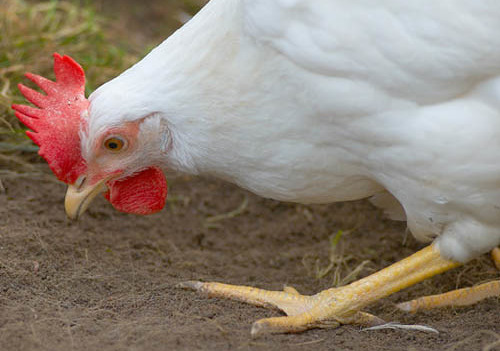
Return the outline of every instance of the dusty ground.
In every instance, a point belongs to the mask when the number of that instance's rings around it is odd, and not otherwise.
[[[498,273],[486,256],[465,266],[401,292],[372,306],[370,311],[389,321],[432,326],[440,331],[439,335],[413,331],[360,331],[357,327],[346,326],[333,330],[314,330],[295,335],[278,335],[251,340],[249,332],[252,321],[280,313],[235,302],[212,299],[174,288],[178,282],[195,279],[253,285],[270,289],[281,289],[284,284],[292,285],[303,293],[315,293],[330,286],[334,278],[334,270],[319,279],[314,273],[315,261],[322,269],[328,265],[330,252],[329,237],[341,230],[346,232],[337,248],[336,257],[344,258],[338,275],[345,277],[364,261],[369,260],[357,277],[362,277],[416,251],[421,246],[405,233],[404,224],[385,220],[380,212],[364,201],[324,206],[306,206],[280,203],[259,198],[228,184],[208,179],[169,177],[170,195],[166,210],[148,218],[117,213],[103,200],[97,201],[80,222],[66,220],[63,207],[64,185],[55,182],[45,167],[45,175],[34,176],[0,172],[0,272],[0,350],[264,350],[279,349],[304,350],[500,350],[499,298],[493,298],[471,307],[408,315],[396,311],[393,304],[425,294],[441,292],[497,278]],[[161,34],[172,29],[172,21],[162,22],[174,0],[154,0],[144,7],[142,2],[127,1],[132,7],[117,6],[123,1],[108,0],[98,7],[115,19],[117,30],[131,30],[130,43],[139,51],[142,43],[159,43]],[[206,218],[238,209],[246,198],[248,206],[235,217],[209,223]],[[0,164],[0,169],[17,170],[17,165]]]
[[[372,307],[370,311],[389,321],[430,325],[440,331],[439,335],[413,331],[360,331],[357,327],[345,326],[335,330],[315,330],[296,335],[278,335],[252,340],[249,334],[250,324],[257,319],[280,314],[240,303],[207,298],[175,287],[178,282],[194,279],[252,285],[270,289],[280,289],[285,284],[293,285],[302,293],[314,293],[329,286],[334,278],[331,273],[320,279],[309,273],[316,257],[325,267],[329,256],[328,237],[339,230],[354,229],[341,239],[342,252],[347,261],[341,274],[345,275],[364,260],[371,260],[360,275],[365,275],[417,250],[420,246],[409,237],[403,245],[405,227],[399,223],[384,220],[380,212],[365,201],[324,206],[306,206],[280,203],[259,198],[228,184],[208,179],[170,178],[171,196],[165,211],[149,217],[139,217],[117,213],[103,200],[98,200],[79,223],[66,220],[63,208],[64,186],[51,181],[49,177],[31,178],[8,176],[1,179],[5,190],[0,196],[0,350],[187,350],[206,349],[229,350],[263,349],[327,350],[479,350],[495,342],[497,346],[488,350],[500,350],[499,299],[493,298],[471,307],[411,315],[395,311],[394,303],[426,293],[436,293],[494,278],[498,274],[486,257],[393,296]],[[236,217],[209,223],[206,218],[239,208],[244,199],[249,200],[246,209]]]

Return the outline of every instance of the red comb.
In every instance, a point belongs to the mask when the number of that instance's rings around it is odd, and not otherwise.
[[[81,173],[85,171],[86,166],[81,154],[81,150],[79,133],[82,121],[81,115],[89,107],[89,102],[85,97],[85,75],[81,66],[68,56],[61,56],[55,52],[54,57],[54,71],[56,78],[55,82],[34,74],[29,73],[25,76],[39,86],[47,95],[40,93],[21,84],[18,87],[27,100],[39,108],[23,105],[12,105],[18,119],[33,131],[27,131],[27,135],[40,147],[39,153],[48,163],[50,167],[59,180],[72,185]]]

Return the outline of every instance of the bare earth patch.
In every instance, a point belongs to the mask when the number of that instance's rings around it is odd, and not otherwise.
[[[286,204],[259,198],[228,184],[208,179],[170,177],[170,198],[165,211],[149,217],[139,217],[118,213],[104,201],[97,201],[80,222],[66,220],[63,207],[64,186],[49,180],[8,176],[1,178],[5,191],[0,194],[0,344],[2,350],[194,350],[198,349],[239,350],[279,349],[310,350],[500,350],[499,298],[489,299],[473,307],[445,310],[409,315],[396,311],[394,303],[425,294],[436,293],[493,279],[499,275],[487,255],[463,267],[395,295],[373,306],[370,311],[389,321],[428,325],[439,330],[440,334],[403,330],[361,331],[357,327],[346,326],[333,330],[316,330],[294,335],[278,335],[252,340],[249,332],[252,321],[279,313],[235,302],[207,298],[175,287],[181,281],[197,279],[250,285],[279,290],[285,284],[295,286],[300,292],[312,294],[331,285],[336,273],[344,277],[363,262],[369,260],[359,272],[359,278],[410,254],[420,247],[409,235],[404,243],[405,225],[385,220],[380,212],[364,201],[321,206]],[[337,257],[345,258],[340,265],[318,279],[314,266],[327,267],[330,261],[330,237],[341,229],[345,232],[336,248]],[[236,215],[207,221],[214,216],[240,208]],[[241,205],[246,198],[247,204],[243,211]]]

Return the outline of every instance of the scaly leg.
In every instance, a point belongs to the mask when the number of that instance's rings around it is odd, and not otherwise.
[[[500,249],[499,247],[492,249],[491,255],[495,265],[499,271],[500,269]]]
[[[244,286],[236,286],[218,283],[188,282],[178,285],[183,288],[195,290],[213,297],[229,298],[260,306],[271,307],[283,310],[288,316],[260,319],[252,325],[252,336],[267,333],[277,333],[298,332],[313,328],[323,328],[336,327],[342,324],[350,324],[373,325],[381,322],[381,320],[360,310],[371,303],[409,286],[460,265],[460,263],[443,259],[433,244],[412,255],[367,277],[343,287],[329,289],[312,296],[300,295],[294,288],[287,288],[283,291],[270,291]]]
[[[442,307],[453,306],[464,306],[476,303],[486,298],[496,296],[500,296],[500,280],[497,280],[478,285],[472,287],[454,290],[446,293],[422,297],[414,300],[398,304],[397,307],[406,312],[416,312],[420,310],[425,310]],[[494,248],[491,253],[492,258],[497,268],[500,270],[500,248]]]

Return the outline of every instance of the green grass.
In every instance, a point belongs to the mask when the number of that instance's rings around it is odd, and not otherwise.
[[[24,128],[16,119],[10,107],[12,103],[24,103],[25,101],[17,89],[17,82],[29,83],[22,75],[28,71],[54,79],[52,68],[52,52],[73,56],[86,70],[88,93],[104,82],[122,71],[138,58],[128,54],[125,49],[113,43],[120,41],[112,40],[105,35],[104,20],[97,16],[91,5],[80,5],[66,1],[46,1],[35,3],[19,0],[0,0],[0,156],[17,152],[33,152],[37,149],[24,134]]]
[[[358,279],[359,276],[365,268],[371,262],[367,260],[360,262],[354,255],[345,255],[339,245],[343,236],[351,234],[351,230],[344,231],[340,230],[336,233],[329,236],[329,249],[328,262],[325,264],[317,257],[313,254],[304,256],[302,262],[305,267],[314,278],[318,280],[326,278],[332,280],[329,284],[333,287],[338,287],[346,285]]]

